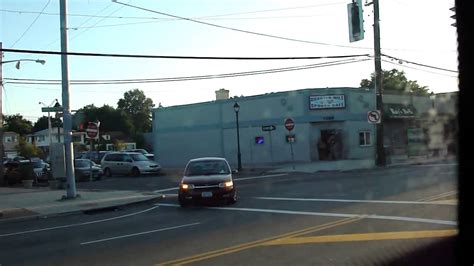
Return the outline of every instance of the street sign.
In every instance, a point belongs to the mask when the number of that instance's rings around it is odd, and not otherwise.
[[[89,122],[86,130],[86,134],[87,138],[92,139],[96,139],[98,136],[99,131],[97,123],[91,122]]]
[[[381,112],[379,110],[375,110],[373,111],[369,111],[367,114],[367,119],[369,123],[373,124],[377,124],[381,123]]]
[[[262,131],[272,131],[276,129],[276,126],[274,125],[265,125],[267,126],[262,126]]]
[[[288,118],[286,119],[284,124],[286,129],[289,131],[293,130],[295,126],[295,124],[293,120],[294,119]]]
[[[51,107],[43,107],[41,108],[42,112],[59,112],[63,110],[64,109],[60,106],[58,107],[54,107],[55,106]]]

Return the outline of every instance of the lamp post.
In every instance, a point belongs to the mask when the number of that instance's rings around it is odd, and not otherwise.
[[[47,113],[48,115],[48,127],[49,145],[49,149],[48,153],[52,152],[51,151],[52,137],[52,126],[51,121],[50,112],[49,109]],[[56,101],[57,103],[57,99],[56,99],[49,105],[47,105],[42,102],[39,102],[39,104],[43,105],[45,107],[51,107],[54,102]]]
[[[233,107],[236,115],[236,121],[237,139],[237,145],[238,151],[237,155],[238,163],[238,170],[241,171],[242,167],[241,163],[241,159],[240,142],[239,117],[240,106],[239,105],[236,101]]]
[[[23,59],[13,60],[3,61],[3,52],[0,52],[0,183],[3,182],[4,177],[3,158],[4,153],[3,138],[3,115],[2,110],[3,106],[2,101],[3,103],[2,95],[1,91],[3,90],[3,64],[17,62],[16,67],[18,69],[20,69],[20,62],[23,61],[33,61],[37,63],[41,63],[43,66],[46,62],[47,61],[36,59],[38,60],[28,59]],[[0,49],[2,49],[2,42],[0,42]]]

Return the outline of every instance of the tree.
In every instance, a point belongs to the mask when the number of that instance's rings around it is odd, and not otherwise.
[[[35,132],[49,128],[48,127],[48,117],[46,116],[42,116],[34,123],[33,128],[33,132]],[[62,123],[61,119],[53,117],[51,117],[51,127],[53,128],[58,127],[62,127]]]
[[[391,91],[412,93],[416,95],[429,95],[429,91],[427,86],[422,86],[417,83],[417,81],[408,80],[406,76],[404,71],[400,71],[396,69],[389,70],[391,71],[383,70],[382,73],[382,87],[384,91]],[[375,86],[375,73],[371,73],[371,79],[363,79],[360,84],[361,87],[372,88]]]
[[[77,111],[73,116],[74,126],[77,129],[79,129],[81,124],[86,125],[87,122],[91,122],[100,121],[100,131],[104,132],[111,131],[118,131],[123,132],[128,134],[133,132],[133,124],[130,117],[126,114],[108,105],[105,105],[99,108],[92,105],[87,105]]]
[[[24,119],[22,115],[18,114],[14,114],[16,115],[8,115],[4,116],[4,131],[12,131],[17,133],[21,136],[24,136],[31,133],[32,131],[33,126],[31,121]]]
[[[152,126],[151,119],[151,111],[154,106],[152,99],[146,97],[143,91],[138,89],[136,89],[125,92],[123,98],[119,99],[117,109],[124,112],[130,116],[132,120],[134,125],[135,133],[140,132],[147,132],[151,131]]]
[[[19,144],[15,147],[17,150],[20,156],[23,156],[27,158],[35,157],[39,157],[43,158],[44,156],[43,152],[36,146],[27,142],[24,137],[20,137],[19,142]]]

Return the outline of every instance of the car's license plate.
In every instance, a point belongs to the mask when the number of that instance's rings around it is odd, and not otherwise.
[[[208,198],[213,196],[213,193],[211,192],[202,192],[201,195],[203,198]]]

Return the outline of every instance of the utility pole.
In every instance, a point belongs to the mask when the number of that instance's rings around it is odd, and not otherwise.
[[[63,127],[65,154],[66,171],[67,181],[67,192],[66,199],[72,199],[76,198],[76,188],[73,164],[72,131],[72,117],[70,107],[69,88],[68,65],[68,45],[67,22],[67,0],[60,0],[60,26],[61,50],[62,88],[63,116]]]
[[[3,158],[4,153],[3,136],[3,113],[2,109],[3,107],[2,103],[3,101],[2,97],[3,91],[3,78],[2,71],[3,53],[1,50],[0,53],[0,184],[4,182],[4,171]],[[0,50],[2,49],[2,42],[0,42]]]
[[[383,93],[382,77],[381,58],[380,36],[379,13],[379,0],[373,0],[374,8],[374,41],[375,81],[376,105],[376,109],[381,112],[381,117],[383,117],[383,101],[382,97]],[[381,123],[377,124],[376,141],[376,164],[379,166],[385,166],[386,162],[384,146],[384,137],[383,118]]]

